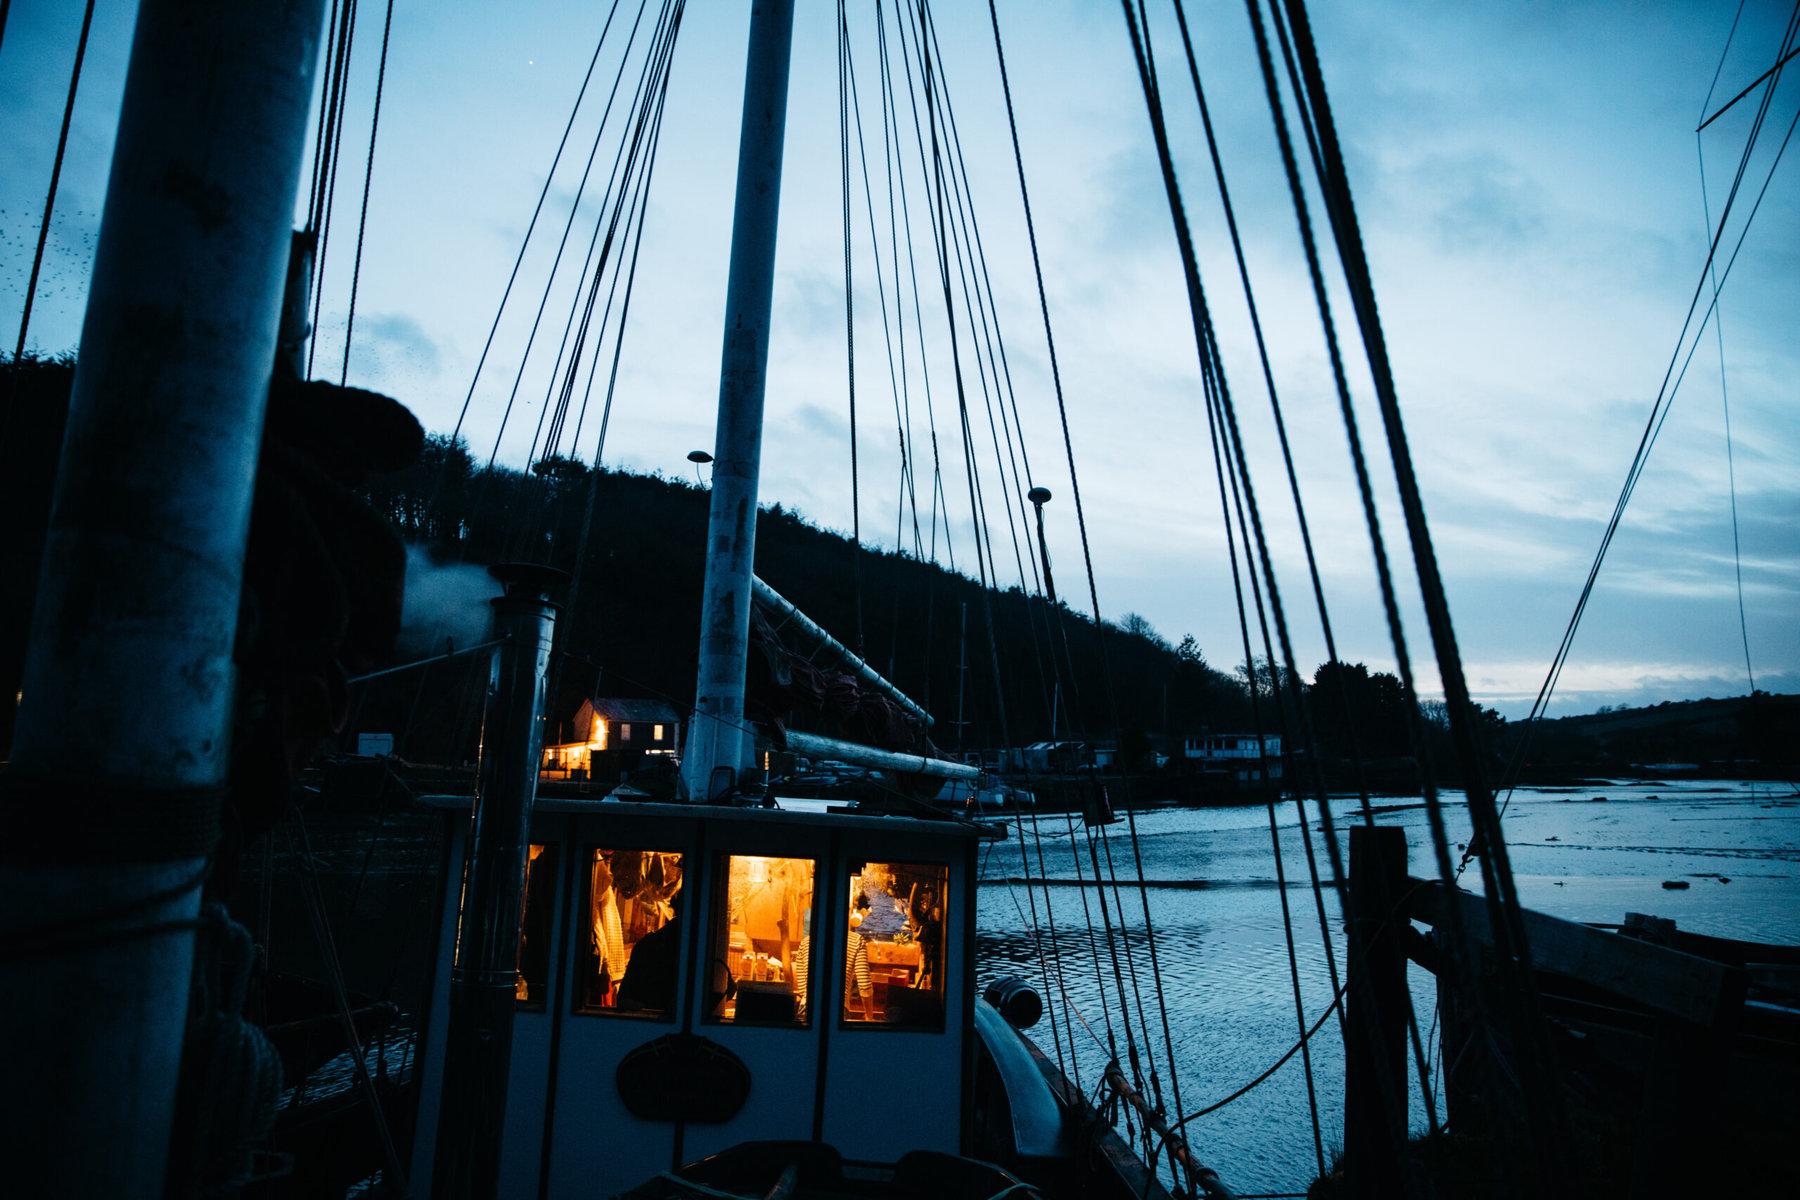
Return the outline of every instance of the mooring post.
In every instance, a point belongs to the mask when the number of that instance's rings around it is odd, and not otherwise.
[[[497,650],[483,722],[482,745],[451,977],[445,1063],[434,1155],[432,1195],[449,1200],[491,1198],[498,1194],[501,1143],[506,1106],[524,886],[532,812],[542,751],[544,708],[556,610],[547,591],[569,577],[559,569],[511,563],[489,569],[505,585],[505,594],[493,600],[495,635],[507,639]]]
[[[0,1072],[0,1147],[10,1195],[161,1197],[163,1193],[205,863],[216,841],[230,748],[242,566],[322,19],[323,1],[145,0],[138,9],[34,613],[0,825]]]
[[[744,709],[766,371],[793,18],[793,0],[758,0],[752,5],[728,283],[702,604],[696,701],[681,775],[687,798],[706,802],[721,788],[714,776],[735,781],[751,763],[754,747],[745,728]]]
[[[1399,927],[1406,921],[1398,909],[1406,887],[1407,846],[1402,828],[1357,825],[1350,829],[1350,894],[1346,1056],[1345,1171],[1352,1195],[1360,1200],[1384,1200],[1405,1195],[1404,1156],[1407,1136],[1406,1035],[1406,961]]]

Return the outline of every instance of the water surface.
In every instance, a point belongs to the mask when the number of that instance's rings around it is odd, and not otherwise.
[[[977,926],[981,984],[1000,974],[1023,974],[1045,992],[1054,1012],[1031,1035],[1091,1092],[1113,1052],[1128,1057],[1128,1038],[1155,1066],[1169,1110],[1192,1112],[1225,1097],[1264,1071],[1299,1040],[1288,928],[1306,1025],[1318,1020],[1334,996],[1320,909],[1340,973],[1344,957],[1335,892],[1312,889],[1313,872],[1328,882],[1334,870],[1318,814],[1308,801],[1306,839],[1291,801],[1275,813],[1286,887],[1279,887],[1267,808],[1169,809],[1136,815],[1136,840],[1123,822],[1094,844],[1063,813],[1043,814],[985,852]],[[1531,909],[1577,921],[1620,923],[1627,912],[1653,913],[1699,934],[1800,944],[1800,797],[1787,785],[1730,781],[1679,781],[1516,791],[1505,814],[1508,848],[1521,899]],[[1258,1089],[1187,1126],[1197,1152],[1236,1192],[1301,1193],[1317,1171],[1305,1065],[1298,1054]],[[1309,1043],[1325,1153],[1342,1141],[1343,1052],[1333,1016]],[[1411,874],[1434,878],[1439,874],[1426,809],[1416,798],[1375,800],[1375,821],[1407,830]],[[1435,1079],[1434,977],[1413,966],[1410,986]],[[1455,864],[1470,825],[1460,793],[1445,793],[1446,848]],[[1361,819],[1358,800],[1339,798],[1331,812],[1346,868],[1348,826]],[[1096,862],[1108,886],[1043,886],[1038,880],[1093,882]],[[1414,1077],[1414,1128],[1426,1128],[1425,1105]],[[1462,883],[1480,889],[1480,865],[1471,863]],[[1136,888],[1139,860],[1144,880],[1181,886]],[[1158,969],[1152,973],[1146,902]],[[1687,882],[1686,890],[1665,890],[1664,881]]]

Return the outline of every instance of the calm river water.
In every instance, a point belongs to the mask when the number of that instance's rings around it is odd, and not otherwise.
[[[1515,791],[1504,823],[1521,898],[1530,909],[1579,921],[1622,922],[1628,910],[1674,919],[1682,929],[1723,937],[1800,944],[1800,799],[1789,785],[1728,781],[1661,782]],[[1205,886],[1148,890],[1183,1112],[1223,1099],[1263,1071],[1298,1041],[1293,988],[1266,807],[1141,812],[1136,823],[1145,880]],[[1063,813],[1040,814],[1036,842],[1026,821],[1027,873],[1017,833],[985,854],[978,926],[982,983],[999,974],[1022,974],[1044,991],[1046,971],[1078,1015],[1071,1037],[1053,994],[1049,1017],[1031,1032],[1047,1054],[1072,1059],[1090,1093],[1105,1066],[1108,1019],[1123,1051],[1124,1030],[1095,887],[1007,884],[1021,877],[1072,880],[1093,874],[1086,837],[1074,838]],[[1196,1152],[1239,1193],[1301,1193],[1317,1172],[1303,1063],[1297,1055],[1257,1090],[1188,1126]],[[1302,998],[1308,1025],[1330,1004],[1332,988],[1295,805],[1277,808]],[[1343,1049],[1330,1021],[1312,1041],[1312,1063],[1327,1154],[1342,1138]],[[1123,889],[1124,973],[1135,963],[1166,1096],[1169,1083],[1139,895],[1135,887]],[[1413,876],[1436,877],[1425,810],[1418,800],[1377,800],[1376,820],[1406,828]],[[1127,824],[1107,830],[1112,862],[1121,883],[1137,879]],[[1436,980],[1415,966],[1411,981],[1422,1034],[1431,1026]],[[1467,841],[1469,826],[1460,793],[1445,793],[1451,846]],[[1327,923],[1340,972],[1343,948],[1335,896],[1325,896]],[[1340,840],[1359,810],[1352,797],[1333,802]],[[1308,803],[1318,870],[1331,876],[1316,813]],[[1104,891],[1116,931],[1121,918],[1110,887]],[[1415,1128],[1425,1126],[1423,1101],[1413,1096]],[[1479,866],[1472,864],[1463,883],[1479,888]],[[1686,881],[1687,890],[1664,890],[1663,881]]]

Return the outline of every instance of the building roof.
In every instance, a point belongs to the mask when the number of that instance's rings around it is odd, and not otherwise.
[[[673,705],[666,701],[650,699],[624,698],[595,698],[589,701],[594,713],[606,720],[616,722],[646,722],[676,724],[682,720],[681,715]]]

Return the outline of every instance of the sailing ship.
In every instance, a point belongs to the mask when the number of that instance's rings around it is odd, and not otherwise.
[[[876,813],[760,799],[745,693],[754,604],[777,605],[753,574],[760,422],[792,3],[761,0],[752,20],[694,724],[683,756],[681,804],[539,797],[544,701],[560,574],[528,563],[504,570],[476,797],[439,799],[447,834],[432,994],[419,1034],[418,1110],[409,1163],[389,1147],[390,1179],[436,1195],[1168,1195],[1163,1177],[1025,1035],[1046,1002],[1016,978],[974,995],[978,849],[1006,829],[901,806]],[[72,987],[17,988],[23,952],[5,960],[14,1030],[29,1030],[6,1127],[70,1177],[41,1183],[47,1193],[154,1195],[163,1189],[172,1105],[204,879],[226,764],[233,620],[264,379],[276,354],[287,229],[321,11],[299,3],[279,26],[227,10],[206,30],[259,97],[222,123],[207,82],[182,81],[190,7],[168,0],[144,6],[120,161],[174,161],[184,171],[115,171],[69,444],[100,465],[89,479],[68,472],[13,769],[9,814],[34,852],[58,841],[18,800],[57,787],[97,698],[132,705],[132,728],[87,764],[117,798],[82,796],[123,831],[96,839],[67,872],[8,866],[3,906],[9,950],[31,952],[73,930],[69,978],[90,987],[81,1006],[66,1004]],[[1349,995],[1365,1061],[1400,1051],[1401,1077],[1367,1064],[1350,1148],[1365,1190],[1398,1183],[1405,1131],[1403,1027],[1393,1002],[1354,991],[1395,957],[1397,888],[1380,884],[1358,898]],[[1481,810],[1487,903],[1440,895],[1431,916],[1449,935],[1440,977],[1459,982],[1457,954],[1481,944],[1501,963],[1495,1008],[1536,994],[1496,816]],[[152,378],[153,410],[184,412],[187,422],[145,451],[143,424],[115,430],[137,396],[133,347],[181,322],[193,304],[234,319],[182,342],[185,357]],[[1106,1087],[1189,1192],[1232,1194],[1186,1145],[1170,1113],[1115,1061]],[[906,776],[979,782],[980,771],[921,748],[868,747],[790,731],[788,745]],[[107,507],[131,502],[168,519],[130,561],[108,561]],[[227,234],[193,163],[223,147],[234,159]],[[1525,1103],[1546,1083],[1527,1004],[1515,1027]],[[919,707],[839,644],[846,672],[910,714]],[[1328,124],[1318,124],[1325,173],[1342,176]],[[24,915],[46,905],[75,919],[46,931]],[[1434,634],[1447,637],[1447,613],[1428,591]],[[1196,301],[1196,335],[1205,360],[1210,334]],[[1463,709],[1451,641],[1446,680]],[[113,1153],[81,1156],[97,1130]],[[220,263],[219,240],[245,242]],[[196,280],[220,285],[198,302]],[[81,628],[99,612],[102,638]]]

